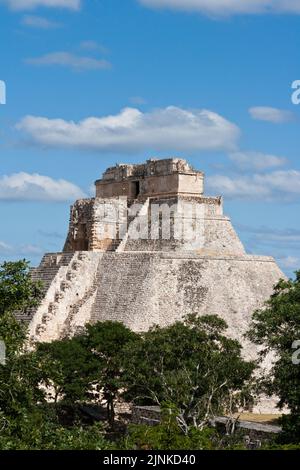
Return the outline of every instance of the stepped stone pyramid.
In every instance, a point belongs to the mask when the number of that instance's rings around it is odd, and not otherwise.
[[[96,194],[94,198],[75,201],[71,209],[69,230],[63,252],[46,254],[38,267],[32,271],[33,278],[44,281],[44,298],[38,309],[29,315],[31,340],[36,341],[49,341],[73,334],[89,322],[108,320],[119,320],[135,331],[145,331],[155,324],[168,325],[190,313],[219,315],[228,323],[230,335],[243,343],[246,357],[255,357],[255,347],[244,340],[243,335],[248,326],[253,311],[262,306],[272,293],[274,284],[284,276],[272,257],[247,255],[228,217],[223,214],[223,202],[221,197],[209,197],[204,195],[204,173],[194,170],[184,159],[170,158],[164,160],[151,159],[143,164],[136,165],[120,164],[106,170],[102,178],[96,181]]]

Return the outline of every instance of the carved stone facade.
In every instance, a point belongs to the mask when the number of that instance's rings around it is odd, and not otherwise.
[[[204,190],[203,185],[204,177],[203,173],[195,170],[184,160],[175,158],[161,160],[153,159],[148,160],[145,164],[133,165],[121,164],[106,170],[102,179],[96,181],[96,197],[105,198],[125,196],[131,199],[137,199],[157,196],[198,195],[202,195]]]
[[[192,169],[185,160],[177,159],[149,160],[144,165],[120,165],[106,170],[102,179],[96,181],[96,198],[75,201],[71,209],[69,233],[64,248],[64,252],[89,251],[174,251],[194,249],[199,253],[245,254],[244,249],[235,232],[228,217],[223,215],[223,202],[221,197],[208,197],[203,195],[204,187],[204,173]],[[194,225],[194,230],[203,231],[202,236],[192,242],[187,236],[187,229]],[[137,225],[144,227],[137,233]]]

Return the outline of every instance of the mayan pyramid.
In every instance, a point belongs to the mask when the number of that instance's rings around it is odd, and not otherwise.
[[[101,179],[96,181],[96,194],[94,198],[77,200],[71,208],[69,231],[62,253],[46,253],[39,267],[33,271],[32,277],[44,281],[44,298],[38,309],[29,317],[31,339],[35,341],[49,341],[71,335],[82,328],[88,322],[111,320],[120,321],[135,331],[145,331],[155,324],[165,326],[190,313],[202,314],[216,314],[224,318],[229,326],[229,334],[243,343],[246,357],[255,356],[255,348],[244,340],[243,336],[254,310],[262,306],[272,293],[274,284],[284,276],[272,257],[247,255],[245,250],[228,217],[223,214],[223,197],[209,197],[204,195],[204,173],[195,170],[184,160],[177,158],[162,159],[149,159],[146,163],[136,165],[120,164],[106,170]]]

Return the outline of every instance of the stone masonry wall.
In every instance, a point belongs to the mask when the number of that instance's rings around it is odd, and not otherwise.
[[[129,226],[128,237],[121,243],[122,251],[187,251],[194,250],[202,254],[223,254],[245,255],[245,250],[234,229],[229,218],[223,215],[222,201],[218,198],[191,198],[173,197],[171,198],[156,198],[147,200],[147,210],[143,211],[143,216],[136,217]],[[142,235],[135,239],[130,232],[131,227],[140,225],[142,228],[138,231]],[[196,240],[187,238],[187,230],[194,226]],[[180,235],[175,233],[174,223],[179,229]],[[164,214],[164,222],[159,214]],[[154,233],[157,239],[152,239]],[[154,212],[156,216],[152,217]]]
[[[161,160],[152,159],[143,164],[135,165],[121,164],[106,170],[101,180],[96,180],[96,197],[107,198],[121,196],[126,196],[130,198],[149,197],[154,195],[177,194],[203,194],[203,186],[204,176],[202,172],[194,170],[186,161],[178,158],[170,158]],[[136,184],[138,182],[138,192]]]
[[[258,257],[246,255],[238,257],[230,256],[218,257],[173,253],[135,253],[104,253],[98,267],[99,284],[92,311],[91,319],[93,322],[107,319],[120,321],[136,331],[145,331],[155,324],[166,326],[190,313],[219,315],[229,324],[229,334],[243,343],[246,357],[256,357],[256,348],[245,341],[243,335],[248,327],[253,311],[262,306],[264,301],[272,294],[274,285],[283,275],[272,258]]]
[[[172,252],[76,252],[67,266],[60,266],[41,305],[35,314],[30,324],[31,338],[38,341],[48,341],[72,334],[86,323],[107,320],[119,321],[136,331],[145,331],[155,324],[166,326],[190,313],[219,315],[229,324],[228,334],[242,342],[246,357],[256,357],[256,348],[245,341],[243,335],[248,327],[253,311],[262,306],[264,302],[272,293],[274,285],[283,275],[272,258],[245,255],[241,256],[205,256],[191,252],[180,253]]]

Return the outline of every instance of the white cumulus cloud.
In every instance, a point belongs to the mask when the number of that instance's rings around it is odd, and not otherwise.
[[[264,174],[258,174],[238,176],[234,177],[225,175],[215,175],[207,177],[207,186],[210,191],[224,196],[228,198],[235,199],[263,200],[270,201],[274,200],[289,201],[295,200],[300,198],[300,171],[294,170],[279,170]]]
[[[55,202],[72,201],[76,199],[85,197],[85,195],[79,187],[72,183],[62,179],[55,180],[47,176],[36,174],[30,174],[23,172],[0,176],[0,200],[5,201],[53,201]]]
[[[253,107],[248,110],[252,118],[256,120],[271,122],[276,124],[291,121],[294,116],[292,112],[272,107],[265,107],[262,106],[258,107]]]
[[[74,54],[67,52],[62,51],[60,52],[55,52],[51,53],[38,57],[25,59],[25,63],[32,65],[41,66],[58,66],[69,67],[75,70],[87,70],[108,69],[112,67],[109,61],[102,59],[96,59],[91,57],[87,57]]]
[[[157,8],[167,8],[176,10],[200,12],[207,15],[218,16],[225,16],[241,14],[257,14],[280,13],[300,14],[300,4],[299,0],[138,0],[140,4],[148,7]]]
[[[251,170],[253,169],[259,171],[269,168],[279,167],[284,165],[288,162],[286,158],[260,152],[246,151],[239,151],[229,155],[230,160],[241,170]]]
[[[60,119],[49,119],[44,117],[26,116],[17,124],[17,129],[21,130],[28,134],[34,142],[48,146],[93,149],[101,151],[136,152],[144,150],[163,151],[193,151],[227,149],[234,150],[240,133],[238,127],[223,117],[209,110],[187,110],[171,106],[166,108],[144,113],[134,108],[124,108],[119,114],[102,117],[90,117],[79,122],[67,121]]]

